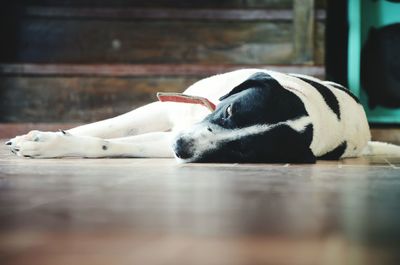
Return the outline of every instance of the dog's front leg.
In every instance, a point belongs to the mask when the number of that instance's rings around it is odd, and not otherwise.
[[[84,125],[65,131],[75,136],[90,136],[102,138],[110,138],[123,137],[133,135],[144,134],[150,132],[170,130],[173,125],[170,117],[178,117],[181,112],[173,103],[154,102],[116,117]],[[17,141],[24,141],[24,139],[38,139],[37,135],[47,139],[54,139],[59,138],[60,134],[57,132],[40,132],[35,130],[23,135],[14,137],[5,144],[14,146]]]
[[[25,136],[18,138],[12,142],[10,147],[12,151],[19,156],[37,158],[79,157],[95,158],[108,157],[137,157],[150,158],[173,157],[173,153],[171,146],[172,132],[157,132],[128,137],[112,139],[104,139],[96,137],[86,136],[77,136],[63,131],[56,133],[34,131]]]
[[[78,136],[91,136],[103,138],[113,138],[144,134],[149,132],[164,131],[171,129],[172,125],[170,116],[175,116],[180,113],[175,111],[176,107],[173,106],[173,103],[154,102],[115,117],[100,121],[84,125],[67,130],[72,134]]]

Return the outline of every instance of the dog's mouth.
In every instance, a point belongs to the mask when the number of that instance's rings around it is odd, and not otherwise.
[[[212,129],[209,131],[193,135],[193,131],[198,132],[200,128],[189,132],[183,132],[176,137],[172,145],[172,149],[178,162],[187,163],[233,162],[233,158],[243,157],[243,154],[237,152],[234,150],[239,150],[236,145],[237,141],[232,141],[232,139],[223,139],[225,135],[222,133],[219,135],[221,139],[218,139],[218,136],[213,136]]]

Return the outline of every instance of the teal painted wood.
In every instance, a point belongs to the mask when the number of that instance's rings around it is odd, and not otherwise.
[[[361,89],[360,74],[361,49],[363,44],[366,40],[370,28],[373,27],[379,28],[394,23],[400,23],[400,3],[394,3],[386,1],[358,0],[348,0],[348,15],[350,27],[349,30],[348,55],[348,74],[349,88],[359,97],[362,104],[364,105],[369,121],[375,123],[396,123],[400,124],[400,108],[396,109],[391,109],[378,106],[372,110],[368,106],[368,96],[365,91],[366,90]]]

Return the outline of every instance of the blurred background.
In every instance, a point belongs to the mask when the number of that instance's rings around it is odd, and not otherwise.
[[[348,86],[348,21],[353,19],[348,13],[348,1],[306,0],[204,0],[200,1],[154,0],[20,0],[3,3],[0,12],[0,35],[2,39],[0,54],[0,137],[8,137],[38,126],[46,129],[63,128],[115,116],[154,100],[156,91],[182,91],[198,79],[214,74],[245,67],[271,68],[279,71],[302,73],[339,82]],[[356,17],[362,15],[364,2],[388,2],[395,5],[394,1],[366,1],[354,0],[349,3],[358,3],[360,8],[352,13]],[[393,124],[400,119],[397,112],[393,119],[384,121]],[[352,89],[358,96],[362,95],[356,82]],[[359,68],[354,75],[359,80]],[[361,54],[359,43],[356,54]],[[361,35],[360,25],[356,26]]]
[[[224,0],[180,1],[154,0],[150,1],[132,0],[22,0],[9,2],[1,9],[1,26],[2,46],[0,51],[1,123],[76,123],[93,121],[121,114],[155,99],[156,91],[182,91],[200,78],[241,67],[260,67],[279,66],[281,71],[301,72],[320,76],[324,75],[324,64],[325,1],[261,0]],[[294,8],[295,1],[300,5]]]
[[[4,144],[0,154],[0,265],[21,264],[39,265],[70,264],[301,264],[307,265],[319,264],[400,264],[400,225],[399,221],[400,175],[400,161],[398,157],[375,157],[323,162],[313,165],[177,165],[171,160],[113,159],[66,159],[50,160],[20,159],[10,155]],[[364,105],[373,128],[373,138],[400,144],[400,0],[114,0],[16,0],[2,2],[0,9],[0,139],[21,135],[32,129],[55,130],[115,116],[154,100],[157,91],[181,91],[200,78],[238,68],[255,67],[306,74],[335,81],[350,87]]]

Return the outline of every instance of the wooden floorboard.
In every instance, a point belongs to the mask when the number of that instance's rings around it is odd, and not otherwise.
[[[79,264],[172,264],[226,265],[245,264],[400,264],[400,253],[398,249],[400,242],[400,158],[380,157],[349,159],[337,162],[319,162],[313,165],[269,164],[178,164],[172,159],[26,159],[15,157],[9,153],[6,146],[0,146],[0,265],[28,264],[32,265]]]
[[[62,64],[40,63],[28,63],[18,64],[20,63],[8,64],[0,63],[0,75],[8,75],[57,76],[103,76],[122,77],[145,76],[208,76],[230,71],[246,68],[256,68],[273,70],[288,73],[296,73],[320,77],[325,75],[324,67],[320,65],[316,66],[292,65],[252,65],[246,64],[238,65],[215,64],[211,65],[199,64]]]
[[[54,7],[34,6],[24,7],[22,13],[27,16],[39,17],[74,18],[79,18],[88,19],[92,18],[105,19],[127,19],[131,20],[138,19],[148,19],[191,20],[226,20],[235,21],[239,20],[243,21],[266,20],[276,20],[293,21],[293,10],[283,9],[200,9],[164,8],[160,9],[156,8],[98,8]],[[327,14],[323,8],[315,11],[317,20],[325,20]]]

